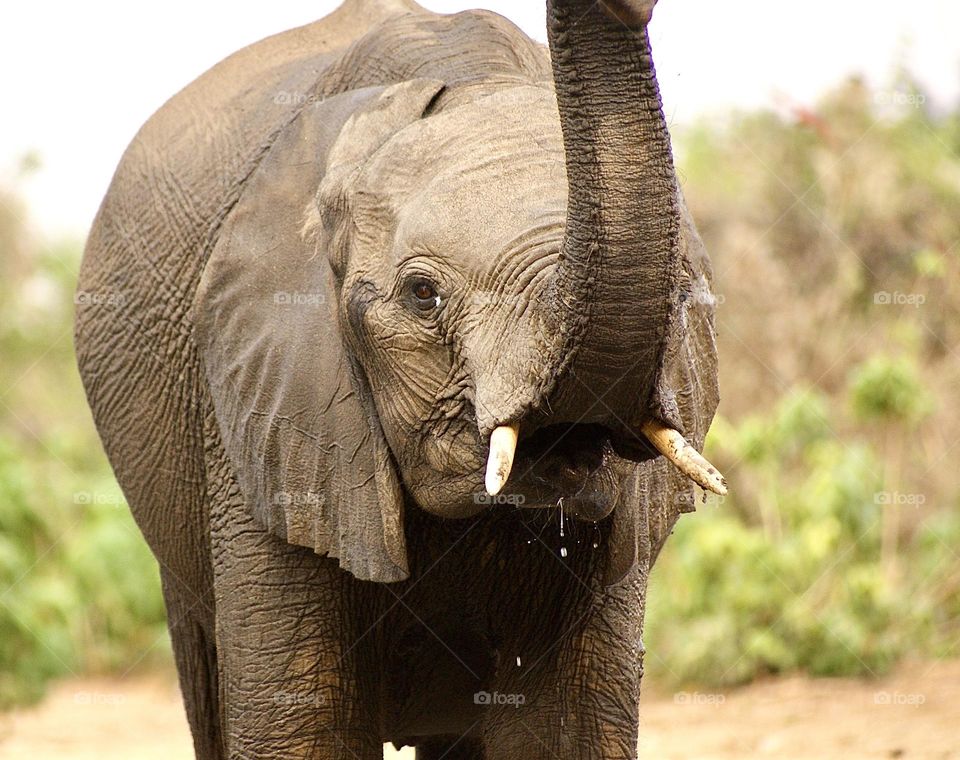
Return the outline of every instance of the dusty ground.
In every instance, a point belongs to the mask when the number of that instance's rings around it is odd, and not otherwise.
[[[877,681],[781,679],[722,694],[693,690],[670,695],[648,693],[643,700],[640,751],[641,758],[716,760],[757,757],[788,758],[960,758],[960,661],[944,663],[922,663],[901,668],[895,675]],[[7,760],[122,760],[187,760],[193,756],[173,677],[154,676],[130,681],[102,680],[67,681],[52,690],[47,700],[37,708],[0,715],[0,758]],[[386,753],[388,758],[412,758],[411,750]]]

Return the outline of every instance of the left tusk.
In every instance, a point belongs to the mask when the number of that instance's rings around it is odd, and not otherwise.
[[[497,495],[506,483],[511,471],[517,444],[519,425],[515,424],[499,426],[494,429],[490,437],[490,446],[485,478],[485,486],[488,493],[492,496]]]
[[[641,430],[655,448],[684,474],[705,489],[722,496],[727,494],[726,482],[718,470],[688,443],[679,432],[656,421],[649,420],[643,424]]]

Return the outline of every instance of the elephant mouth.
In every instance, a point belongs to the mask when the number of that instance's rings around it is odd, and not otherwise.
[[[567,506],[573,515],[588,520],[598,520],[609,514],[619,500],[624,480],[634,471],[634,465],[662,454],[684,474],[702,487],[722,495],[726,493],[725,481],[719,471],[685,440],[679,432],[654,420],[649,420],[643,424],[639,435],[613,429],[597,423],[570,423],[545,425],[518,439],[521,426],[517,423],[498,426],[491,435],[485,482],[487,494],[497,501],[532,507]]]
[[[620,497],[622,480],[632,471],[631,463],[617,453],[617,435],[610,429],[598,424],[564,424],[545,425],[518,441],[512,473],[504,490],[514,497],[514,503],[530,508],[545,508],[560,507],[573,516],[585,520],[600,520],[612,512]]]
[[[526,462],[531,467],[537,469],[541,463],[558,482],[570,486],[579,483],[602,466],[614,453],[612,442],[612,431],[599,424],[552,424],[538,429],[518,443],[516,468],[521,468]]]

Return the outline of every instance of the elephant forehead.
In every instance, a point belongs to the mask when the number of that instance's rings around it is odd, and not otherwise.
[[[551,90],[541,87],[526,85],[503,90],[445,110],[415,122],[399,131],[384,143],[366,163],[358,183],[372,193],[388,193],[397,198],[432,187],[437,191],[445,186],[486,181],[497,178],[516,185],[528,184],[538,172],[542,178],[564,185],[566,179],[563,146],[555,97]]]
[[[411,245],[420,244],[438,252],[473,251],[485,258],[521,245],[531,231],[555,228],[559,236],[565,215],[567,195],[566,169],[553,92],[534,87],[515,88],[425,119],[418,128],[387,146],[387,153],[403,154],[405,161],[421,159],[418,167],[393,175],[393,182],[407,182],[406,188],[397,187],[397,196],[405,196],[397,205],[398,239]]]
[[[505,170],[497,166],[472,167],[461,172],[438,176],[401,208],[398,215],[398,239],[420,243],[433,251],[474,249],[495,253],[513,248],[516,240],[532,230],[552,225],[562,230],[566,201],[566,186],[558,180],[553,166],[542,162],[536,163],[528,159],[523,166]]]

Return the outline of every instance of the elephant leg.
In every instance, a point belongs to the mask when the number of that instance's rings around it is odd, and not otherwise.
[[[416,752],[416,760],[483,760],[484,754],[482,744],[479,739],[463,737],[459,739],[433,739],[417,745]]]
[[[291,546],[257,528],[238,501],[230,504],[230,525],[212,524],[217,610],[217,642],[228,758],[267,758],[333,760],[381,760],[383,756],[374,703],[377,694],[361,685],[359,661],[367,648],[347,612],[353,606],[343,589],[350,579],[331,561],[303,548]],[[376,669],[366,663],[363,671],[372,672]]]
[[[220,708],[218,696],[218,667],[214,637],[212,600],[200,599],[185,590],[171,572],[161,567],[161,571],[168,622],[183,701],[191,731],[197,760],[223,760],[224,752],[220,722]]]
[[[573,622],[552,649],[543,650],[550,642],[538,642],[540,647],[517,645],[517,651],[542,651],[539,658],[532,657],[527,669],[509,669],[507,677],[498,677],[497,691],[509,696],[508,704],[492,706],[483,721],[484,744],[489,760],[555,760],[636,760],[639,716],[638,709],[643,650],[641,636],[646,572],[637,567],[617,587],[595,591],[584,609],[576,611]]]

